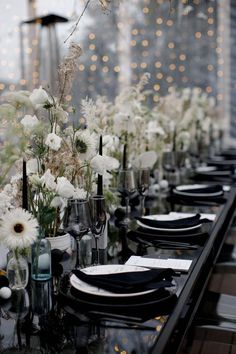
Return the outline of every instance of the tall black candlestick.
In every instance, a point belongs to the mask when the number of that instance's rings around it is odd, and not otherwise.
[[[27,175],[26,162],[27,161],[23,160],[23,168],[22,185],[22,208],[26,210],[28,210],[28,190]]]
[[[125,142],[123,150],[123,169],[125,170],[126,169],[127,161],[127,145]]]
[[[97,195],[103,195],[103,176],[98,174],[97,190]],[[102,150],[102,146],[103,144],[102,139],[102,135],[100,136],[99,145],[99,155],[103,156],[102,155],[103,153]]]

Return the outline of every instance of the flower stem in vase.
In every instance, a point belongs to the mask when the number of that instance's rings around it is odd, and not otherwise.
[[[17,249],[16,249],[14,250],[13,251],[13,255],[16,261],[15,276],[16,274],[16,287],[18,288],[22,288],[22,279],[21,270],[22,272],[19,260],[19,253]]]
[[[11,251],[9,255],[9,258],[7,266],[7,276],[9,280],[9,287],[16,290],[23,289],[27,286],[28,280],[28,264],[26,259],[20,254],[19,249],[16,248]]]
[[[44,238],[44,234],[43,230],[39,230],[39,235],[38,239],[36,243],[32,245],[31,256],[32,254],[31,271],[31,276],[34,280],[39,281],[43,281],[47,280],[51,278],[51,249],[50,242],[46,239]]]
[[[97,195],[103,195],[103,176],[99,174],[98,173],[97,189]],[[103,156],[102,155],[103,153],[102,150],[102,143],[103,145],[102,139],[102,135],[100,135],[99,148],[99,155]]]

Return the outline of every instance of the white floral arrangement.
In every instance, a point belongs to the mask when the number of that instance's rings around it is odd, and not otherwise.
[[[69,198],[84,199],[95,191],[97,174],[103,175],[109,182],[108,171],[119,168],[119,162],[114,158],[104,155],[99,155],[99,135],[103,133],[102,128],[99,132],[86,127],[82,128],[71,121],[63,99],[70,89],[74,74],[78,67],[78,59],[81,53],[80,47],[73,42],[69,49],[69,53],[60,66],[59,71],[60,83],[58,97],[52,96],[48,91],[41,87],[30,92],[26,91],[7,93],[4,98],[5,102],[0,107],[0,112],[12,118],[6,122],[6,130],[9,129],[7,125],[13,126],[16,133],[15,146],[21,144],[21,148],[18,148],[18,154],[15,154],[14,165],[11,169],[13,176],[9,183],[5,185],[0,193],[0,216],[10,209],[20,207],[21,203],[22,185],[21,181],[22,175],[22,157],[27,163],[29,206],[31,211],[38,220],[40,225],[48,236],[55,236],[61,225],[61,216]],[[6,153],[7,140],[2,150]]]
[[[177,90],[174,87],[169,94],[163,97],[160,97],[159,101],[153,112],[153,119],[149,124],[149,134],[152,135],[154,140],[154,133],[158,134],[159,142],[163,149],[183,151],[188,151],[193,142],[200,144],[205,147],[209,146],[212,138],[216,139],[218,137],[217,112],[217,108],[213,97],[209,97],[198,88]]]
[[[82,113],[88,128],[98,133],[102,131],[106,134],[103,136],[104,150],[121,161],[123,149],[122,148],[124,144],[127,144],[128,150],[128,155],[129,163],[132,164],[137,162],[137,157],[144,153],[145,151],[150,150],[149,145],[149,141],[147,131],[147,126],[152,114],[147,102],[147,97],[152,92],[144,89],[148,82],[150,77],[150,73],[144,73],[141,77],[137,85],[127,87],[120,92],[112,103],[107,97],[98,96],[96,102],[89,98],[81,101]]]

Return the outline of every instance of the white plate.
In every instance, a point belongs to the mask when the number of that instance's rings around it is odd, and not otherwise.
[[[137,220],[137,224],[142,227],[148,229],[156,230],[161,231],[173,232],[178,232],[192,230],[200,228],[203,225],[201,224],[200,224],[193,226],[182,228],[175,228],[177,229],[169,228],[164,228],[152,227],[142,223],[141,221]],[[168,221],[177,220],[185,218],[181,215],[163,214],[159,215],[152,215],[144,217],[142,217],[151,220],[164,221]],[[194,213],[193,217],[195,215]]]
[[[215,167],[214,170],[202,171],[204,170],[200,171],[196,170],[197,173],[211,176],[221,177],[226,176],[230,176],[232,174],[231,171],[227,170],[222,170],[224,171],[218,170],[217,171]]]
[[[89,284],[81,280],[74,274],[70,277],[70,282],[73,287],[78,290],[85,293],[93,295],[105,296],[114,297],[130,297],[143,295],[148,294],[155,291],[156,289],[147,290],[142,292],[134,293],[116,293],[105,290]],[[150,269],[142,267],[125,265],[118,265],[112,264],[114,265],[102,265],[85,268],[80,270],[87,274],[99,275],[106,274],[113,274],[118,273],[147,271]]]
[[[196,190],[209,187],[208,185],[195,184],[193,185],[186,185],[178,186],[172,190],[176,194],[188,196],[200,197],[217,196],[221,196],[223,193],[223,191],[214,192],[210,193],[197,193],[199,192],[194,193],[194,191],[190,193],[191,192],[187,192],[187,190],[194,189]]]
[[[216,170],[216,167],[214,166],[199,166],[201,167],[197,167],[195,171],[198,173],[204,173],[214,171]]]

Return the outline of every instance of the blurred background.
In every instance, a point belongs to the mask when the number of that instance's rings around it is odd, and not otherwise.
[[[74,105],[79,111],[80,101],[87,96],[94,98],[99,94],[114,98],[123,87],[138,82],[142,73],[148,72],[152,75],[148,87],[154,91],[150,96],[150,105],[155,105],[161,95],[165,95],[173,86],[180,88],[197,86],[217,100],[229,143],[233,143],[236,136],[235,102],[236,80],[234,39],[236,11],[236,2],[227,0],[173,0],[170,7],[169,0],[119,0],[111,1],[108,11],[103,11],[98,0],[91,0],[74,34],[65,42],[86,5],[87,0],[1,0],[0,5],[0,92],[19,89],[33,89],[41,84],[55,92],[57,84],[57,67],[61,58],[65,55],[71,39],[80,44],[83,50],[80,60],[79,70],[71,94],[66,97],[71,109]]]

